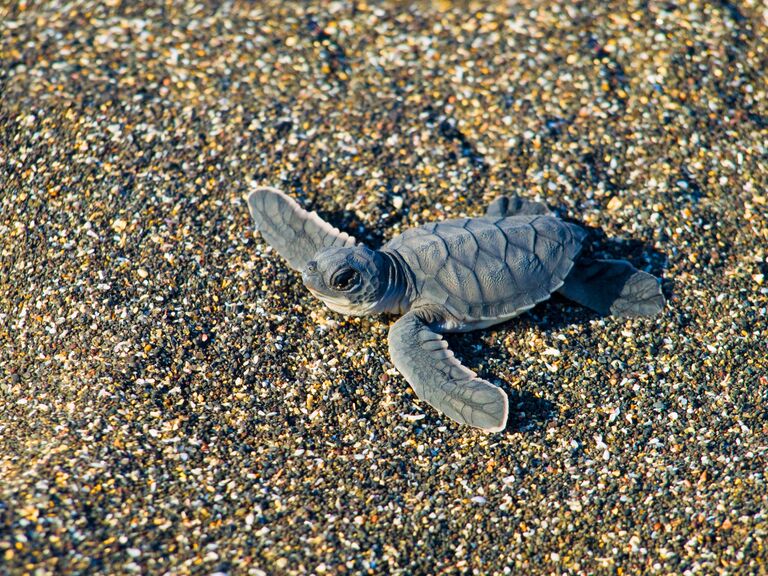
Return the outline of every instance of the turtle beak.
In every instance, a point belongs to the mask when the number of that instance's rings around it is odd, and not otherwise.
[[[317,262],[313,260],[308,262],[304,268],[301,273],[303,282],[306,287],[311,290],[317,289],[319,283],[318,280],[318,275]]]

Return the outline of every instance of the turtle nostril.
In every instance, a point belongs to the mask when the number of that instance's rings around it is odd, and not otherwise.
[[[308,262],[306,266],[306,271],[312,273],[316,272],[317,270],[317,262],[313,260],[313,261]]]

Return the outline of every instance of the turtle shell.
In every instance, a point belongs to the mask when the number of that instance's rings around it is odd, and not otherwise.
[[[412,273],[415,291],[411,306],[434,305],[445,307],[462,325],[456,329],[471,329],[480,324],[488,325],[517,315],[546,299],[562,285],[581,249],[586,233],[582,228],[550,215],[517,215],[503,218],[466,218],[452,219],[407,230],[387,243],[381,250],[398,253]]]

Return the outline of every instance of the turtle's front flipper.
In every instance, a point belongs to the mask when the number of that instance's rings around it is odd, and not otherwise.
[[[515,196],[500,196],[493,201],[488,207],[486,211],[485,217],[490,218],[501,218],[519,215],[550,215],[552,214],[546,205],[541,203]]]
[[[284,258],[293,269],[301,271],[319,250],[335,246],[342,247],[350,247],[355,245],[355,239],[347,234],[340,231],[321,219],[315,212],[307,212],[292,198],[274,188],[264,187],[252,191],[247,197],[248,206],[256,228],[262,235],[266,242],[270,245]]]
[[[417,309],[404,315],[389,328],[389,350],[392,361],[411,386],[418,397],[436,409],[457,422],[476,427],[488,432],[498,432],[505,428],[508,415],[508,399],[504,391],[488,382],[477,377],[474,372],[461,365],[450,350],[441,335],[431,330]]]
[[[603,315],[612,315],[621,317],[652,316],[663,310],[665,301],[659,280],[650,274],[638,270],[626,260],[594,260],[581,257],[574,265],[559,292],[566,297]]]

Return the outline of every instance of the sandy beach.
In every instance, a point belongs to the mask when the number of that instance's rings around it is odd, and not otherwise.
[[[394,2],[28,2],[0,4],[0,575],[99,574],[317,575],[354,574],[446,575],[565,574],[751,575],[768,573],[768,10],[763,2]],[[507,193],[545,202],[562,217],[589,227],[594,255],[623,258],[662,278],[668,306],[654,319],[603,318],[557,296],[507,324],[447,339],[463,363],[510,394],[510,426],[490,436],[455,424],[418,400],[388,358],[389,317],[345,318],[325,308],[303,288],[300,277],[254,233],[243,196],[256,185],[275,185],[373,248],[414,225],[482,212],[496,196]]]

